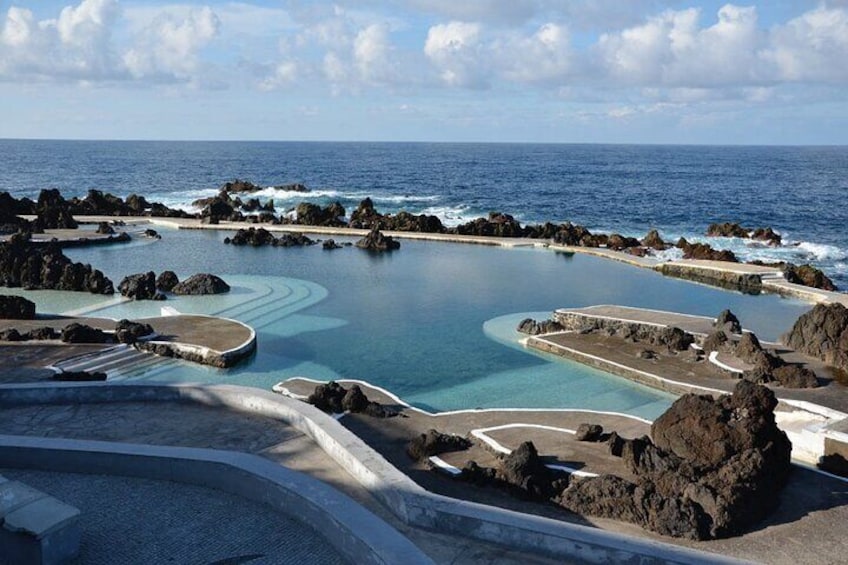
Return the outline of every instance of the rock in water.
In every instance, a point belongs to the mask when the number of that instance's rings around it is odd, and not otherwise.
[[[157,292],[156,283],[156,277],[154,272],[150,271],[149,272],[130,275],[124,278],[119,285],[118,289],[122,296],[136,300],[153,300],[156,296]]]
[[[0,319],[7,319],[30,320],[35,319],[36,307],[34,303],[22,297],[14,296],[0,295]]]
[[[695,539],[708,539],[738,535],[765,517],[778,502],[778,494],[789,474],[791,445],[785,434],[777,428],[773,412],[778,401],[769,389],[743,380],[738,383],[733,394],[719,397],[686,395],[677,400],[652,426],[652,439],[618,440],[618,452],[636,478],[634,482],[608,475],[575,481],[560,495],[559,504],[575,512],[628,521],[665,535]]]
[[[223,279],[211,274],[204,273],[202,274],[196,274],[177,284],[172,289],[173,293],[179,295],[208,295],[225,293],[230,291],[230,287]]]
[[[394,241],[392,237],[386,236],[375,227],[365,237],[358,241],[355,245],[360,248],[372,251],[382,252],[395,250],[400,248],[400,242]]]
[[[791,264],[786,264],[784,268],[784,273],[788,282],[792,283],[829,291],[836,291],[838,289],[831,279],[824,274],[821,270],[808,264],[798,266]]]
[[[531,318],[526,318],[520,322],[517,328],[518,332],[530,335],[538,335],[562,331],[564,329],[558,322],[551,320],[546,320],[539,322]]]
[[[848,370],[848,308],[838,303],[832,304],[817,304],[813,309],[799,317],[788,334],[782,337],[783,342],[794,349],[808,355],[822,360],[826,363],[843,370]]]
[[[156,288],[163,292],[171,292],[173,289],[179,282],[177,275],[172,271],[166,270],[159,275],[156,280]]]

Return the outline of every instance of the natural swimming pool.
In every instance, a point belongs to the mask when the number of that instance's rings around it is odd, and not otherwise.
[[[405,241],[396,253],[376,255],[353,248],[325,251],[318,246],[299,248],[251,248],[223,245],[227,231],[162,231],[162,241],[68,250],[68,256],[101,269],[117,284],[126,274],[172,269],[182,278],[197,272],[218,273],[234,287],[230,294],[214,297],[177,297],[166,302],[117,302],[91,313],[114,318],[156,316],[164,304],[185,312],[217,314],[250,323],[258,332],[259,351],[253,360],[228,372],[177,363],[163,370],[135,373],[132,378],[235,383],[265,388],[292,376],[363,379],[393,391],[412,404],[434,410],[505,407],[574,408],[620,411],[651,418],[666,410],[673,397],[579,364],[525,350],[515,344],[517,321],[530,313],[543,317],[556,308],[611,303],[713,316],[726,307],[734,311],[746,326],[765,339],[774,340],[810,305],[772,295],[750,296],[667,278],[653,272],[590,256],[558,254],[546,249],[520,248],[511,249],[459,244]],[[100,296],[40,292],[26,293],[39,302],[40,311],[65,311],[103,302]]]

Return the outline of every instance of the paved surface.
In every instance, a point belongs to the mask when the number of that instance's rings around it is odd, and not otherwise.
[[[654,310],[614,305],[598,305],[581,308],[559,309],[556,312],[579,314],[590,318],[594,317],[610,319],[628,322],[643,323],[662,326],[675,326],[691,333],[706,335],[712,333],[715,329],[713,325],[715,320],[709,317],[689,315],[672,312]]]
[[[477,541],[420,530],[403,525],[362,487],[341,467],[304,435],[279,421],[246,413],[188,403],[148,402],[134,403],[8,407],[0,410],[0,434],[58,437],[235,450],[259,455],[328,483],[359,502],[401,532],[438,563],[474,564],[487,563],[554,563],[548,560]],[[199,528],[193,535],[200,545],[205,540],[212,544],[221,534],[219,530]],[[127,518],[124,527],[132,536],[135,529],[158,529],[155,523]],[[56,490],[43,489],[61,500],[65,500],[60,481]],[[183,501],[174,505],[175,512],[183,505],[190,509],[195,503]],[[236,529],[229,529],[225,535],[235,536]],[[171,491],[166,489],[162,494],[166,499]],[[119,492],[114,503],[121,503]],[[164,559],[144,562],[169,562]],[[75,505],[85,512],[85,505]],[[16,476],[10,471],[7,477]]]
[[[267,506],[216,490],[185,484],[134,478],[47,472],[3,468],[0,473],[12,480],[19,480],[80,509],[82,533],[80,556],[72,562],[82,565],[107,565],[137,563],[217,564],[337,564],[346,563],[345,559],[311,529]]]

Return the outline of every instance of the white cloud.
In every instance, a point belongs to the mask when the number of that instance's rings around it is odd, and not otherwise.
[[[841,82],[848,81],[848,12],[844,9],[834,9],[821,7],[804,14],[774,29],[771,34],[770,44],[763,57],[774,64],[778,71],[777,79],[786,81]]]
[[[501,43],[497,43],[494,47],[499,72],[508,81],[531,83],[563,83],[571,71],[573,64],[573,55],[569,32],[564,26],[553,23],[544,23],[530,36],[512,35]]]
[[[424,47],[424,52],[431,62],[437,69],[442,80],[446,84],[451,86],[480,87],[486,86],[486,62],[481,56],[481,46],[480,42],[481,26],[476,23],[453,21],[445,24],[439,24],[431,27],[428,32]]]

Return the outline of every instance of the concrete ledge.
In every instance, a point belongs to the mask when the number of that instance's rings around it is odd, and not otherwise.
[[[134,401],[188,401],[246,411],[282,420],[307,435],[404,523],[440,532],[474,538],[519,550],[564,559],[595,563],[739,563],[734,559],[648,540],[441,496],[426,491],[397,469],[355,435],[326,414],[310,405],[269,392],[228,385],[175,385],[76,383],[62,383],[66,386],[21,385],[0,387],[0,405]],[[218,467],[205,474],[214,483]],[[121,463],[131,472],[136,460]],[[111,461],[108,453],[103,453],[98,461]],[[79,462],[79,468],[90,468]],[[151,449],[145,445],[136,449]]]
[[[139,445],[122,443],[13,436],[0,436],[0,465],[18,468],[34,468],[60,472],[111,474],[188,483],[221,490],[267,505],[302,522],[314,530],[354,563],[392,564],[397,563],[423,564],[433,562],[407,539],[379,518],[346,496],[325,484],[300,473],[287,469],[258,456],[235,452],[191,448]]]

